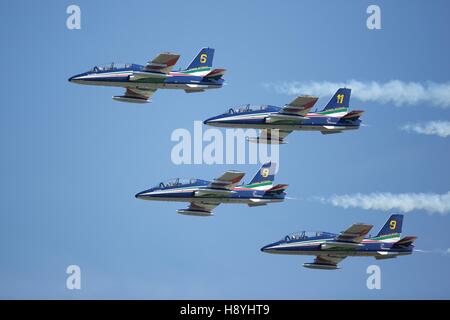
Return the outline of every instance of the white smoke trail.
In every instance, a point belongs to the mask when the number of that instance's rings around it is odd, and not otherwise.
[[[329,198],[320,198],[320,201],[331,204],[338,207],[349,208],[361,208],[367,210],[382,210],[386,211],[394,209],[403,212],[409,212],[417,210],[423,210],[431,214],[436,213],[443,215],[450,213],[450,192],[444,194],[422,193],[405,193],[401,194],[383,193],[377,193],[363,194],[359,193],[347,195],[334,195]]]
[[[446,249],[436,249],[428,250],[418,249],[414,249],[415,252],[424,253],[438,254],[441,255],[446,256],[450,256],[450,248]]]
[[[431,121],[423,123],[409,124],[402,126],[401,129],[405,131],[428,135],[436,135],[440,137],[446,138],[446,137],[450,136],[450,121]]]
[[[267,88],[273,89],[279,93],[294,95],[299,95],[303,94],[316,95],[320,97],[329,96],[335,93],[338,88],[343,87],[347,87],[352,89],[352,97],[364,102],[374,102],[386,104],[392,103],[397,106],[421,104],[425,106],[435,106],[445,108],[450,108],[450,82],[444,83],[426,82],[422,83],[418,82],[405,82],[398,80],[392,80],[385,83],[375,82],[377,81],[364,82],[355,80],[351,80],[346,82],[326,82],[328,81],[316,82],[312,81],[308,82],[300,82],[266,83],[262,85]]]

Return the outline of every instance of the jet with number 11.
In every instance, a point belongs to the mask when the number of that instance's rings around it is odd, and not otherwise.
[[[261,129],[261,135],[258,137],[250,137],[249,141],[258,143],[277,144],[285,143],[285,137],[293,131],[319,131],[323,134],[332,134],[350,130],[359,129],[361,122],[360,117],[364,111],[358,110],[349,111],[349,105],[351,89],[345,88],[340,88],[334,95],[323,110],[311,112],[311,110],[317,101],[319,97],[311,96],[299,96],[283,107],[264,105],[253,106],[247,105],[237,108],[231,108],[223,114],[212,117],[204,121],[204,124],[219,127],[246,128]]]

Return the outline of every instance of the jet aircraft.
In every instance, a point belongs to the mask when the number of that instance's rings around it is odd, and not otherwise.
[[[293,131],[319,131],[323,134],[328,134],[339,133],[347,130],[358,129],[361,123],[360,117],[364,111],[358,110],[349,111],[349,105],[351,89],[345,88],[340,88],[334,95],[322,111],[310,112],[319,97],[312,96],[298,96],[294,100],[283,107],[279,107],[268,105],[263,105],[253,106],[247,105],[237,108],[231,108],[223,114],[212,117],[204,121],[204,124],[217,127],[248,128],[261,129],[261,133],[259,137],[250,137],[249,141],[258,143],[279,144],[285,143],[285,137]]]
[[[160,183],[156,186],[135,195],[137,199],[164,201],[191,202],[188,208],[177,210],[179,214],[198,216],[209,216],[213,215],[213,209],[222,203],[235,203],[246,204],[251,207],[262,206],[271,203],[284,201],[288,185],[284,184],[273,185],[273,182],[277,168],[276,163],[267,162],[261,167],[250,182],[249,184],[238,184],[246,173],[235,171],[228,171],[212,181],[208,181],[199,179],[173,179],[169,181]]]
[[[305,255],[316,255],[314,262],[302,264],[304,267],[314,269],[324,269],[328,270],[339,269],[338,263],[348,256],[372,256],[378,259],[389,259],[404,255],[410,255],[414,247],[413,243],[417,237],[413,236],[408,236],[401,238],[403,215],[397,214],[393,214],[375,237],[365,237],[372,228],[372,225],[358,223],[353,225],[349,228],[339,234],[335,234],[326,232],[304,232],[294,233],[285,237],[281,240],[264,246],[261,251],[269,253]]]
[[[214,49],[210,48],[203,48],[185,70],[171,71],[178,60],[180,56],[174,53],[162,53],[145,65],[131,64],[120,65],[112,63],[111,65],[102,67],[96,66],[89,71],[70,77],[69,81],[75,83],[89,85],[122,87],[126,89],[125,94],[120,96],[114,96],[113,99],[117,101],[136,103],[145,103],[150,102],[150,97],[154,94],[157,89],[183,89],[187,93],[202,92],[208,89],[221,88],[224,82],[222,77],[225,73],[225,69],[212,69]]]

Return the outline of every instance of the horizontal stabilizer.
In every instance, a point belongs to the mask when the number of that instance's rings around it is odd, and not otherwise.
[[[361,110],[353,110],[351,111],[341,118],[342,119],[355,120],[359,118],[365,112]]]
[[[204,78],[217,80],[221,78],[224,75],[226,71],[226,69],[214,69],[204,76]]]
[[[395,243],[394,242],[393,247],[407,247],[413,244],[413,242],[418,238],[415,236],[406,236]]]
[[[288,185],[286,184],[276,184],[278,185],[274,186],[266,191],[266,193],[281,193],[285,191],[288,187]]]

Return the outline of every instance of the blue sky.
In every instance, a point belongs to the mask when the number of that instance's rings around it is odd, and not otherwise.
[[[174,165],[170,159],[172,131],[177,128],[193,129],[193,121],[216,115],[232,105],[255,102],[282,105],[294,97],[265,87],[264,83],[323,81],[390,81],[447,83],[450,64],[448,1],[398,1],[229,1],[225,3],[142,1],[17,1],[0,3],[3,69],[0,138],[2,148],[0,220],[0,298],[78,298],[295,299],[361,298],[366,299],[450,298],[450,255],[418,253],[394,260],[376,261],[371,258],[344,259],[341,271],[321,272],[300,267],[313,257],[263,255],[258,248],[291,232],[304,229],[339,232],[355,222],[367,222],[380,229],[391,211],[340,208],[312,200],[316,197],[373,192],[444,194],[450,190],[449,139],[410,133],[398,129],[406,123],[450,119],[450,109],[424,104],[397,106],[393,104],[351,100],[351,107],[366,110],[363,120],[367,125],[356,132],[326,136],[315,133],[293,133],[281,150],[280,169],[275,181],[289,184],[289,196],[299,199],[257,208],[229,205],[218,206],[213,218],[184,217],[174,212],[185,204],[139,201],[134,194],[164,179],[179,176],[213,178],[228,169],[242,170],[252,175],[256,165]],[[225,88],[189,96],[181,91],[158,91],[150,105],[121,104],[111,100],[111,95],[122,94],[122,89],[81,86],[68,83],[66,78],[100,64],[116,61],[144,63],[163,50],[181,53],[178,65],[184,68],[203,45],[216,48],[214,66],[227,68]],[[403,233],[418,236],[417,249],[432,250],[450,248],[450,217],[416,210],[406,213]],[[366,7],[373,2],[381,7],[382,30],[369,31],[366,27]],[[82,289],[70,291],[65,288],[67,265],[80,265],[82,273]],[[366,267],[377,263],[382,269],[382,290],[366,289]],[[66,29],[66,7],[74,2],[82,8],[81,30]],[[319,100],[319,107],[329,96]]]

